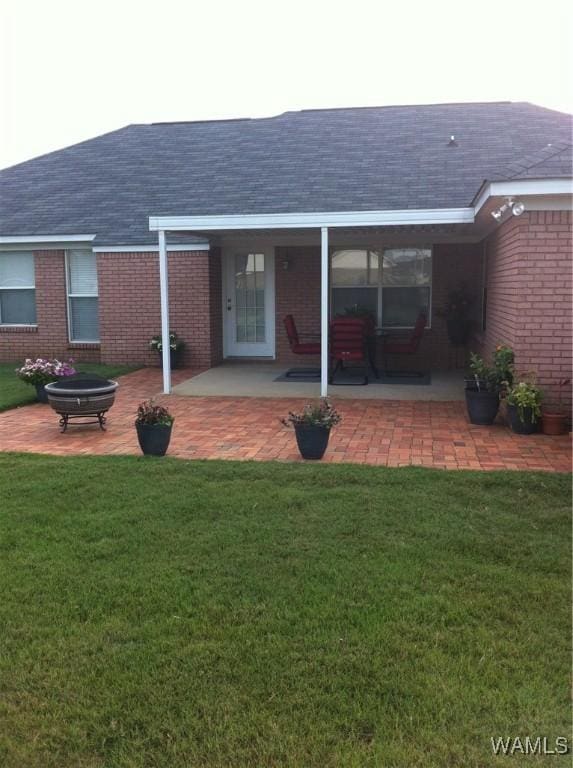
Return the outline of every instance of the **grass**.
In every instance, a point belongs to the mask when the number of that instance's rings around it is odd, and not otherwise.
[[[570,489],[568,476],[547,474],[446,472],[417,468],[391,469],[356,466],[311,466],[112,457],[65,458],[0,454],[0,764],[5,768],[168,768],[256,768],[481,767],[522,763],[492,756],[490,736],[570,735]],[[529,758],[534,765],[569,765],[570,757]]]
[[[36,394],[34,387],[20,380],[15,373],[15,369],[21,364],[17,363],[0,363],[0,412],[5,410],[35,402]],[[97,373],[108,378],[112,378],[132,371],[135,368],[122,365],[107,365],[91,363],[75,363],[77,371]]]

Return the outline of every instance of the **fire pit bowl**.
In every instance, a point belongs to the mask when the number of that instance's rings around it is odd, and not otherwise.
[[[104,431],[106,419],[105,414],[113,404],[118,383],[93,374],[79,374],[45,385],[49,405],[60,415],[61,432],[65,432],[71,419],[83,419],[77,425],[98,424]]]

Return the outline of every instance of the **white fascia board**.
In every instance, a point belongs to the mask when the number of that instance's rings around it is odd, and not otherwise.
[[[492,182],[485,186],[476,201],[475,210],[476,215],[490,197],[503,197],[507,196],[516,197],[522,197],[530,195],[540,196],[553,195],[571,195],[573,192],[573,179],[560,178],[558,179],[521,179],[504,181]]]
[[[28,236],[24,235],[20,236],[0,236],[0,244],[25,244],[52,243],[75,242],[90,242],[94,240],[97,235],[94,234],[78,235],[42,235]]]
[[[98,246],[93,248],[93,252],[98,253],[159,253],[159,246],[145,245],[135,246],[131,245],[129,246]],[[173,252],[200,251],[207,251],[211,248],[208,242],[206,243],[178,244],[174,245],[167,245],[167,252]]]
[[[153,216],[149,218],[149,228],[153,231],[161,230],[168,231],[202,231],[268,229],[296,229],[330,227],[353,227],[443,224],[465,224],[474,222],[474,208],[455,208],[453,209],[411,209],[399,210],[304,213],[246,215],[184,216]]]

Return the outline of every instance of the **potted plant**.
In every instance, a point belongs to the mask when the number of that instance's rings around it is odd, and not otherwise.
[[[170,341],[170,357],[171,369],[176,369],[180,367],[182,354],[185,344],[177,335],[177,334],[171,330],[169,335]],[[162,334],[153,336],[149,343],[150,348],[157,351],[159,353],[160,363],[161,364],[163,346],[162,339]]]
[[[438,311],[438,315],[445,319],[450,342],[454,345],[460,346],[466,344],[468,339],[471,326],[470,310],[474,302],[474,297],[469,291],[466,285],[462,284],[457,289],[451,290],[448,294],[445,305]]]
[[[533,381],[522,380],[515,383],[507,389],[506,399],[508,415],[512,431],[518,434],[531,434],[536,431],[538,418],[541,416],[541,402],[542,394],[540,390]]]
[[[515,356],[512,348],[506,345],[501,344],[496,346],[494,354],[494,367],[501,395],[504,390],[512,385],[514,380],[514,362]]]
[[[331,428],[341,421],[341,417],[326,398],[322,398],[319,402],[306,404],[300,413],[289,412],[288,417],[282,420],[283,425],[293,426],[295,433],[298,447],[302,457],[311,460],[321,460],[327,448]]]
[[[155,405],[152,399],[139,404],[135,423],[139,444],[144,455],[164,456],[169,446],[174,418],[166,408],[160,405]]]
[[[567,414],[562,407],[562,388],[570,384],[570,379],[561,379],[558,384],[558,392],[557,405],[544,408],[542,412],[542,430],[545,435],[562,435],[566,430],[566,424]]]
[[[465,396],[468,415],[471,423],[477,425],[492,425],[498,413],[500,399],[498,378],[495,369],[487,365],[481,357],[472,352],[470,365],[471,377],[466,378]]]
[[[26,359],[23,366],[16,370],[17,376],[22,380],[36,387],[37,402],[48,403],[48,397],[45,389],[45,385],[58,380],[63,377],[75,375],[76,371],[72,366],[73,360],[71,359],[67,362],[62,362],[56,359],[37,358],[36,360]]]
[[[465,394],[468,413],[471,423],[478,425],[492,425],[499,411],[500,397],[505,393],[505,389],[513,383],[514,351],[506,345],[498,345],[494,353],[493,366],[488,366],[482,358],[473,352],[470,357],[470,370],[472,375],[465,379],[466,389]]]

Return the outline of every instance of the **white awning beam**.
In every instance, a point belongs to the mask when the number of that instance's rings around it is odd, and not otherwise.
[[[328,241],[328,227],[322,227],[321,230],[321,397],[326,397],[328,393],[328,376],[329,356],[328,352],[329,332],[329,264]]]
[[[171,216],[150,216],[149,221],[149,230],[182,231],[210,231],[266,229],[298,229],[330,227],[352,227],[451,224],[465,224],[474,222],[474,208],[455,208],[453,209],[417,209],[395,210],[304,213],[283,213],[248,215]]]
[[[163,389],[164,394],[171,394],[171,388],[170,338],[168,279],[168,270],[167,253],[165,231],[160,230],[158,234],[159,244],[160,289],[161,307],[161,325],[162,347]]]

